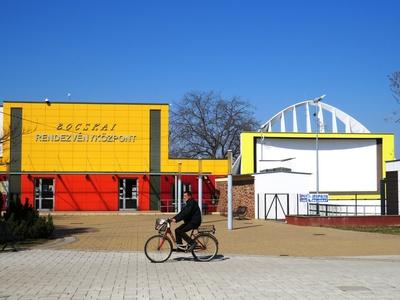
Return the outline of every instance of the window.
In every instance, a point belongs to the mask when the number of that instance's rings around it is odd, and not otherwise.
[[[45,209],[52,210],[54,207],[54,179],[52,178],[35,178],[34,182],[35,188],[35,208],[40,210]]]

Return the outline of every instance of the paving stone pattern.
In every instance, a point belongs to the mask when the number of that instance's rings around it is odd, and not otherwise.
[[[228,230],[226,217],[215,215],[205,215],[203,219],[203,225],[213,224],[216,228],[216,236],[219,242],[219,253],[232,253],[246,255],[270,255],[277,256],[281,255],[300,256],[347,256],[396,255],[400,254],[400,235],[395,235],[359,232],[318,227],[296,226],[278,222],[259,220],[233,220],[234,230]],[[53,249],[84,250],[90,251],[95,250],[120,251],[142,251],[145,243],[148,238],[156,233],[154,229],[154,222],[156,218],[167,218],[173,215],[111,215],[75,215],[53,216],[56,227],[55,236],[59,238],[74,238],[73,242],[59,243],[59,241],[52,241],[41,246],[43,248],[49,247]]]
[[[0,253],[0,299],[179,299],[400,299],[400,256],[354,257],[321,257],[315,258],[297,257],[222,255],[216,260],[205,263],[194,261],[190,254],[174,253],[168,262],[160,264],[149,263],[142,252],[55,250],[34,249],[34,250]]]

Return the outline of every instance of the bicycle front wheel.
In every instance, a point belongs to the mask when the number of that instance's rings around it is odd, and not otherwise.
[[[172,244],[171,240],[167,237],[165,237],[162,235],[157,235],[150,237],[145,244],[144,249],[145,254],[148,259],[152,262],[157,263],[165,262],[171,256],[172,250]]]
[[[200,233],[194,239],[197,244],[195,248],[193,249],[192,254],[194,258],[200,261],[209,261],[211,260],[217,255],[218,251],[218,242],[216,238],[212,235],[207,233]]]

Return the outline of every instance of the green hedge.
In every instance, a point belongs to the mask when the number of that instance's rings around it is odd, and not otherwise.
[[[10,201],[5,213],[0,222],[4,222],[8,228],[8,230],[12,235],[15,240],[35,239],[40,238],[47,238],[53,233],[54,229],[53,221],[51,215],[49,215],[46,217],[39,216],[38,211],[31,206],[27,201],[22,205],[19,199],[15,201]]]

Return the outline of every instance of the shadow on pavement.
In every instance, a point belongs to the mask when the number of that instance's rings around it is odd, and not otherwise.
[[[171,259],[174,261],[187,261],[202,262],[197,260],[194,257],[190,256],[187,256],[183,257],[178,257]],[[210,261],[207,261],[210,263],[215,262],[222,261],[230,259],[229,257],[225,257],[224,255],[220,254],[218,255],[216,255],[215,258]]]
[[[0,252],[17,252],[32,249],[33,247],[40,246],[57,243],[61,240],[65,243],[66,242],[65,238],[73,239],[72,236],[90,232],[95,232],[100,231],[97,229],[82,227],[73,228],[61,226],[56,226],[52,234],[49,238],[27,239],[20,241],[15,241],[15,243],[6,245],[6,248],[4,245],[0,245]]]
[[[208,221],[203,221],[202,224],[209,224],[221,222],[227,222],[227,220],[225,217],[224,219],[220,219]]]
[[[249,226],[245,226],[233,228],[233,230],[237,230],[249,228],[256,227],[262,227],[262,225],[247,225]]]
[[[36,246],[40,246],[54,239],[55,238],[51,238],[47,239],[28,239],[20,241],[16,241],[15,244],[8,244],[4,249],[3,246],[5,245],[0,246],[0,253],[5,252],[17,252],[29,250]]]
[[[16,248],[11,247],[7,247],[3,249],[1,248],[3,248],[1,245],[0,253],[12,252],[16,252],[22,250],[26,250],[24,249],[23,249],[15,247]]]
[[[100,231],[98,229],[83,227],[79,227],[73,228],[61,226],[56,226],[56,227],[51,237],[51,239],[63,238],[64,237],[81,234],[83,233],[94,232]]]

